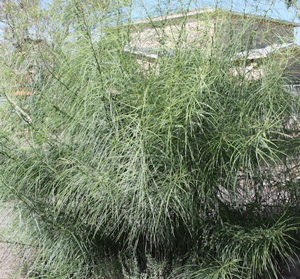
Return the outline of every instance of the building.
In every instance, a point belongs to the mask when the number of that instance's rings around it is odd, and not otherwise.
[[[243,43],[241,47],[253,49],[254,48],[262,48],[273,44],[294,43],[294,28],[300,25],[292,22],[234,12],[217,9],[207,8],[209,9],[199,9],[185,13],[176,14],[157,17],[146,20],[135,21],[131,28],[129,45],[138,50],[159,50],[163,48],[175,48],[179,41],[183,43],[195,43],[194,46],[198,46],[210,44],[215,44],[219,46],[225,46],[238,37]]]
[[[251,72],[248,77],[251,78],[258,78],[262,73],[260,66],[262,61],[274,55],[278,56],[278,63],[282,66],[293,83],[300,79],[300,70],[299,63],[300,53],[299,48],[295,43],[294,32],[294,28],[300,27],[300,24],[266,17],[250,15],[241,13],[211,8],[199,9],[185,13],[172,14],[143,20],[136,21],[131,25],[128,43],[125,50],[137,55],[139,63],[145,66],[145,60],[151,64],[161,56],[170,55],[176,49],[187,49],[191,48],[201,50],[205,49],[208,55],[214,49],[213,53],[223,53],[227,51],[233,51],[232,55],[232,59],[248,61],[247,69]]]

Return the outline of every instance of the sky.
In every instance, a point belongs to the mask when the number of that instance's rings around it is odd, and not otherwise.
[[[152,15],[160,15],[169,9],[169,13],[177,11],[183,7],[190,10],[197,8],[214,7],[218,6],[220,8],[241,12],[245,12],[249,14],[263,15],[267,14],[268,17],[296,22],[300,24],[300,8],[298,12],[294,8],[287,9],[287,8],[283,0],[133,0],[132,16],[133,20],[147,18],[149,14]],[[295,29],[295,42],[300,46],[300,27]],[[42,0],[44,6],[52,2],[51,0]],[[1,37],[1,29],[2,25],[0,23],[0,39]]]
[[[157,13],[159,15],[168,8],[171,11],[175,11],[179,9],[184,6],[186,8],[193,9],[197,8],[214,7],[218,6],[218,7],[239,12],[245,12],[249,14],[262,15],[267,15],[268,17],[300,23],[300,19],[297,18],[300,17],[300,11],[296,11],[294,8],[287,9],[286,5],[283,0],[214,0],[145,0],[135,0],[133,7],[133,11],[132,15],[133,19],[147,18],[147,13],[153,15],[153,13]],[[296,43],[300,46],[300,28],[295,28]]]

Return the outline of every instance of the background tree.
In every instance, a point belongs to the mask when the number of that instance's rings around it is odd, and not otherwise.
[[[298,9],[299,7],[299,1],[295,0],[285,0],[286,3],[288,8],[292,7],[293,5],[293,7]]]
[[[26,1],[21,0],[17,1],[11,0],[12,1],[6,0],[0,2],[1,8],[0,20],[4,26],[3,28],[4,30],[3,39],[12,43],[14,47],[21,51],[24,44],[28,42],[32,43],[36,43],[40,42],[43,31],[42,33],[47,18],[41,7],[42,1],[37,0],[33,1]]]

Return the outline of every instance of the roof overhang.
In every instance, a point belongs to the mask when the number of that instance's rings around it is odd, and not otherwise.
[[[248,60],[252,60],[266,58],[268,57],[275,52],[289,49],[294,48],[298,48],[299,50],[299,46],[297,44],[293,43],[288,43],[286,44],[276,44],[268,46],[264,48],[254,49],[247,51],[240,52],[235,55],[234,59],[241,59],[245,58]]]

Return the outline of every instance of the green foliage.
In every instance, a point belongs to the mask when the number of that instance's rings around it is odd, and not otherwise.
[[[232,50],[197,48],[184,41],[177,43],[175,49],[167,56],[160,57],[147,68],[140,66],[134,54],[124,51],[132,24],[122,24],[121,9],[113,13],[107,8],[90,15],[81,6],[71,5],[74,1],[65,1],[65,9],[69,7],[76,16],[69,22],[69,10],[62,9],[55,19],[62,27],[67,26],[63,37],[54,27],[50,39],[59,39],[57,45],[39,44],[33,58],[27,56],[20,62],[16,57],[2,72],[2,78],[7,80],[4,90],[9,96],[10,82],[17,80],[18,76],[9,74],[16,68],[28,70],[28,66],[35,65],[36,72],[32,77],[30,97],[15,98],[17,103],[33,119],[31,124],[12,106],[11,113],[1,122],[1,186],[9,199],[18,203],[22,211],[20,218],[28,224],[28,242],[38,248],[32,273],[35,277],[64,278],[276,278],[282,264],[296,251],[299,219],[299,183],[297,179],[299,147],[299,137],[291,136],[290,117],[299,111],[299,99],[285,89],[284,70],[278,70],[278,61],[272,58],[262,63],[264,74],[260,79],[247,78],[245,57],[237,61],[234,50],[240,49],[241,40],[233,40]]]
[[[296,9],[300,8],[299,7],[299,4],[297,0],[285,0],[285,2],[288,8],[293,7]]]

